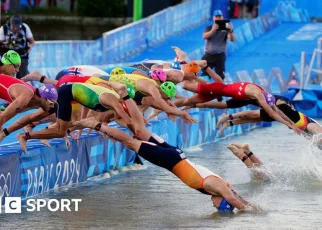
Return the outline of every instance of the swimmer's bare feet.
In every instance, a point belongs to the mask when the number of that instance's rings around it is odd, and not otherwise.
[[[221,137],[222,136],[225,129],[230,126],[230,125],[228,121],[226,121],[219,130],[218,132],[218,136]]]
[[[90,118],[83,119],[79,121],[73,122],[73,126],[77,127],[78,128],[90,128],[94,129],[97,124],[99,123],[94,117],[90,117]]]
[[[170,47],[174,50],[178,58],[178,61],[185,61],[186,59],[187,54],[178,47],[174,46]]]
[[[248,144],[237,143],[236,141],[236,143],[232,143],[231,145],[243,150],[244,150],[245,153],[248,154],[250,153],[250,149]]]
[[[240,159],[244,159],[243,158],[245,155],[244,150],[233,145],[231,145],[227,147],[234,155]]]
[[[225,122],[229,120],[229,115],[225,113],[223,113],[220,119],[217,123],[216,127],[219,128],[220,126],[221,125]]]
[[[25,135],[23,134],[17,134],[17,138],[20,144],[22,150],[26,155],[27,153],[26,145],[27,141],[25,138]]]

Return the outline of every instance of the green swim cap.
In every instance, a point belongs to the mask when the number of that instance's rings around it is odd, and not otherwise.
[[[110,74],[111,76],[116,75],[122,74],[126,74],[126,73],[122,68],[118,67],[117,67],[113,69]]]
[[[127,90],[127,94],[128,92],[129,97],[133,99],[135,96],[135,90],[133,86],[129,84],[126,84]]]
[[[172,98],[176,96],[176,87],[174,83],[169,81],[167,81],[163,83],[160,86],[161,90],[170,98]]]
[[[10,50],[8,51],[2,56],[1,61],[4,65],[19,64],[21,64],[21,60],[20,56],[17,52],[13,50]]]

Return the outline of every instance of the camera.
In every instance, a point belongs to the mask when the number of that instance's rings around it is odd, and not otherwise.
[[[14,35],[12,32],[9,32],[8,36],[9,36],[8,44],[8,48],[10,49],[17,50],[24,49],[26,41],[26,40],[23,35],[24,34],[19,34],[15,36]]]
[[[216,23],[219,27],[218,30],[220,31],[224,31],[228,30],[228,25],[229,27],[230,20],[216,20],[215,24]]]

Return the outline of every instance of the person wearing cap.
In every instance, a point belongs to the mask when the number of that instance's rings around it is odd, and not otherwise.
[[[205,50],[205,54],[202,59],[207,61],[209,68],[215,68],[216,73],[224,80],[224,76],[226,57],[226,53],[227,39],[231,41],[235,41],[235,36],[233,30],[233,26],[231,22],[227,23],[225,30],[219,30],[219,26],[216,22],[224,19],[221,10],[215,10],[213,13],[213,18],[214,24],[207,26],[204,30],[203,37],[206,41]],[[203,75],[208,75],[204,70]]]
[[[276,100],[274,96],[268,93],[260,86],[256,84],[248,82],[236,82],[232,84],[226,84],[221,81],[210,83],[189,82],[185,81],[182,86],[185,89],[197,93],[193,96],[189,98],[185,99],[182,105],[189,106],[193,106],[198,103],[202,102],[210,101],[216,98],[220,99],[223,97],[230,97],[235,100],[241,101],[248,100],[257,100],[258,104],[266,111],[269,116],[282,123],[290,128],[294,130],[295,133],[300,134],[301,130],[295,126],[294,122],[289,119],[275,104]]]
[[[0,35],[1,53],[2,55],[9,50],[13,50],[17,52],[21,58],[21,65],[19,71],[16,76],[19,79],[28,74],[28,62],[29,54],[31,50],[35,43],[32,32],[31,32],[30,28],[27,24],[22,22],[22,18],[18,15],[13,15],[8,22],[0,28]]]
[[[181,117],[184,121],[188,123],[193,123],[197,121],[189,115],[189,114],[174,107],[170,100],[171,99],[176,96],[176,87],[174,83],[169,81],[166,79],[158,79],[158,77],[153,79],[133,74],[113,74],[112,71],[110,76],[102,76],[101,78],[108,81],[131,85],[135,90],[135,95],[134,100],[138,105],[142,105],[142,100],[147,97],[153,98],[153,103],[152,107],[162,110],[166,113]]]
[[[1,59],[0,66],[0,73],[3,74],[14,77],[19,71],[20,66],[21,64],[21,60],[20,55],[16,52],[12,50],[9,50],[9,51],[3,54]]]
[[[53,85],[44,85],[38,89],[20,80],[6,75],[0,74],[0,98],[8,102],[9,104],[7,108],[2,112],[0,114],[0,129],[2,129],[3,124],[20,112],[37,107],[42,109],[45,113],[44,117],[54,113],[56,108],[55,105],[58,95],[56,90]],[[3,128],[2,132],[8,134],[7,130]]]
[[[187,158],[182,150],[177,148],[168,148],[157,145],[154,143],[142,141],[135,139],[120,130],[103,125],[94,118],[92,117],[73,123],[74,126],[78,126],[80,128],[89,128],[94,129],[103,133],[113,140],[120,142],[130,149],[135,151],[140,156],[150,162],[171,172],[189,187],[211,197],[212,203],[219,211],[228,212],[232,212],[235,208],[242,211],[261,210],[260,207],[250,203],[245,200],[236,193],[228,182],[218,175],[203,166],[195,164],[188,159]]]
[[[279,99],[275,101],[276,107],[280,110],[301,130],[303,134],[308,134],[303,137],[310,138],[316,134],[322,133],[322,126],[318,122],[302,113],[294,109],[292,105],[291,106],[282,100]],[[268,115],[268,113],[263,109],[258,110],[251,110],[243,111],[229,115],[225,113],[223,114],[217,124],[218,129],[222,124],[222,126],[219,130],[218,134],[221,135],[225,128],[236,125],[240,124],[249,123],[255,123],[263,121],[268,122],[272,122],[276,120]]]
[[[171,148],[175,148],[167,143],[160,137],[153,133],[148,130],[145,126],[144,118],[142,113],[131,98],[133,98],[135,94],[134,88],[129,85],[125,85],[115,82],[109,82],[99,78],[95,77],[73,75],[69,75],[60,76],[59,81],[46,78],[44,80],[45,83],[50,80],[50,83],[55,83],[55,86],[58,88],[67,84],[71,84],[74,82],[91,84],[96,85],[100,85],[104,87],[111,87],[115,89],[123,99],[119,101],[121,103],[125,102],[128,112],[130,116],[133,120],[133,124],[136,128],[129,127],[136,137],[144,141],[149,141],[164,147]],[[11,132],[15,131],[27,124],[26,120],[34,122],[37,116],[34,115],[27,115],[20,119],[18,123],[17,122],[9,126],[8,129]],[[156,69],[150,73],[152,79],[156,79],[163,80],[167,79],[165,73],[160,69]],[[89,117],[94,116],[98,119],[103,122],[110,122],[106,120],[106,113],[97,113],[92,110],[86,115]],[[59,108],[65,108],[61,110],[63,114],[67,116],[69,114],[67,109],[65,107],[68,103],[66,105],[67,96],[61,96],[64,98],[63,103],[59,101]],[[118,67],[112,70],[112,75],[116,73],[121,74],[125,71]],[[115,121],[119,123],[122,127],[128,128],[126,122],[116,119]],[[121,88],[124,87],[127,94],[125,94],[116,88]],[[81,111],[76,111],[72,110],[72,114],[81,113]],[[28,79],[31,80],[40,80],[40,76],[36,77],[38,78]],[[67,120],[61,114],[58,119],[62,119]],[[76,121],[72,117],[70,121]],[[101,105],[109,106],[106,103]],[[29,129],[27,132],[32,133]],[[104,100],[105,102],[109,102],[108,100]],[[29,119],[25,118],[29,117]]]

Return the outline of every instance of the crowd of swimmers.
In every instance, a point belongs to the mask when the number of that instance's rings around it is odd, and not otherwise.
[[[171,172],[190,187],[210,196],[214,207],[221,211],[232,211],[236,209],[243,211],[256,210],[261,209],[242,198],[227,181],[205,167],[195,164],[189,160],[180,148],[171,145],[145,127],[148,121],[163,111],[173,120],[179,118],[189,125],[198,121],[185,111],[191,108],[239,108],[250,104],[259,107],[259,110],[245,111],[233,114],[223,114],[217,124],[220,134],[226,127],[250,122],[271,121],[278,121],[297,133],[309,138],[313,135],[322,132],[322,127],[313,119],[296,110],[289,99],[278,95],[273,95],[258,85],[248,82],[237,82],[230,84],[225,84],[219,75],[209,68],[204,60],[187,62],[185,53],[177,47],[173,47],[177,57],[173,63],[159,60],[142,62],[131,66],[121,66],[108,69],[104,71],[92,66],[72,66],[61,70],[54,79],[47,77],[42,73],[35,71],[29,74],[20,80],[13,77],[19,70],[21,60],[19,55],[14,51],[9,51],[1,57],[0,70],[0,98],[8,103],[6,107],[0,114],[0,142],[16,130],[23,129],[24,132],[17,135],[22,151],[27,154],[27,141],[33,139],[40,139],[45,145],[49,145],[48,140],[54,138],[64,138],[68,148],[70,144],[69,134],[77,141],[83,129],[88,128],[96,131],[107,137],[120,142],[146,160]],[[246,144],[235,143],[227,147],[250,168],[263,165]],[[192,97],[188,98],[177,95],[176,84],[181,84],[184,89],[194,93]],[[19,113],[31,109],[37,110],[23,116],[5,128],[4,124]],[[121,126],[129,129],[133,134],[131,136],[118,129],[107,126],[110,121],[115,121]],[[203,69],[214,80],[210,83],[198,76]],[[33,131],[34,126],[48,122],[48,128],[37,131]],[[38,88],[31,86],[30,81],[38,81],[43,84]],[[150,107],[154,108],[152,113],[145,119],[144,112]],[[224,101],[224,97],[229,99]]]

